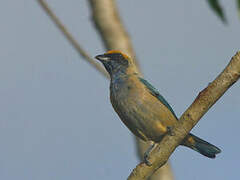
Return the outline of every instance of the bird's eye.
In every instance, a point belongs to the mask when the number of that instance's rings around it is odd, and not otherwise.
[[[122,63],[123,65],[128,66],[128,61],[124,59],[123,58]]]

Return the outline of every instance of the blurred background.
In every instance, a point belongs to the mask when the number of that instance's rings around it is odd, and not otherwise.
[[[109,179],[121,180],[126,178],[138,162],[135,150],[134,138],[119,119],[111,106],[109,99],[109,82],[94,69],[81,59],[77,53],[62,35],[36,1],[26,0],[21,1],[4,0],[0,1],[0,83],[0,180],[38,180]],[[239,42],[240,21],[237,14],[235,1],[221,1],[229,22],[225,26],[204,1],[154,1],[150,3],[145,1],[123,1],[117,0],[119,11],[131,37],[142,69],[146,78],[156,87],[172,106],[179,117],[192,102],[199,92],[220,73],[240,47]],[[227,92],[208,112],[191,132],[221,148],[223,152],[213,160],[206,158],[191,150],[183,147],[178,147],[171,157],[171,162],[176,180],[184,180],[216,179],[220,180],[235,179],[239,176],[239,158],[240,146],[239,142],[240,90],[240,83],[236,82]],[[48,0],[52,8],[77,39],[92,56],[103,53],[104,49],[100,39],[91,21],[91,15],[87,2],[83,0],[70,0],[66,1]]]

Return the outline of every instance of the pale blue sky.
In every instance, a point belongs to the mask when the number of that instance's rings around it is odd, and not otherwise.
[[[85,179],[89,180],[102,179],[106,180],[111,179],[120,180],[125,179],[138,162],[136,157],[133,137],[114,112],[109,101],[109,82],[79,57],[76,52],[53,24],[35,1],[27,0],[20,1],[2,0],[0,4],[0,50],[0,98],[0,180],[66,180]],[[125,24],[130,34],[142,68],[146,78],[162,93],[172,106],[178,116],[190,105],[199,92],[221,72],[235,52],[240,49],[239,40],[240,21],[237,17],[236,7],[233,1],[221,1],[224,5],[229,23],[225,27],[209,8],[205,1],[137,1],[117,0]],[[176,180],[187,180],[216,179],[220,180],[235,179],[239,178],[239,157],[240,147],[239,143],[240,89],[239,81],[214,105],[193,130],[195,134],[216,145],[222,149],[222,153],[214,160],[206,158],[191,150],[180,146],[171,156],[171,160]],[[55,11],[78,40],[92,56],[103,53],[104,49],[96,32],[91,22],[91,15],[85,0],[70,0],[66,1],[48,0]]]

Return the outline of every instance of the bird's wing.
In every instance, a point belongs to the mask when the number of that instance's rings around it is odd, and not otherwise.
[[[161,94],[159,93],[157,89],[153,86],[146,80],[140,77],[139,78],[140,82],[142,82],[147,88],[153,96],[154,96],[171,111],[176,118],[177,119],[178,119],[176,115],[171,107]]]

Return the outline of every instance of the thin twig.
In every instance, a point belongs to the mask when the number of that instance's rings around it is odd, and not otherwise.
[[[109,77],[107,73],[103,67],[92,58],[91,57],[81,46],[75,39],[67,29],[62,23],[59,19],[50,8],[47,3],[43,0],[38,0],[38,1],[41,6],[59,29],[71,44],[83,58],[84,59],[100,72],[102,74],[107,77]]]

